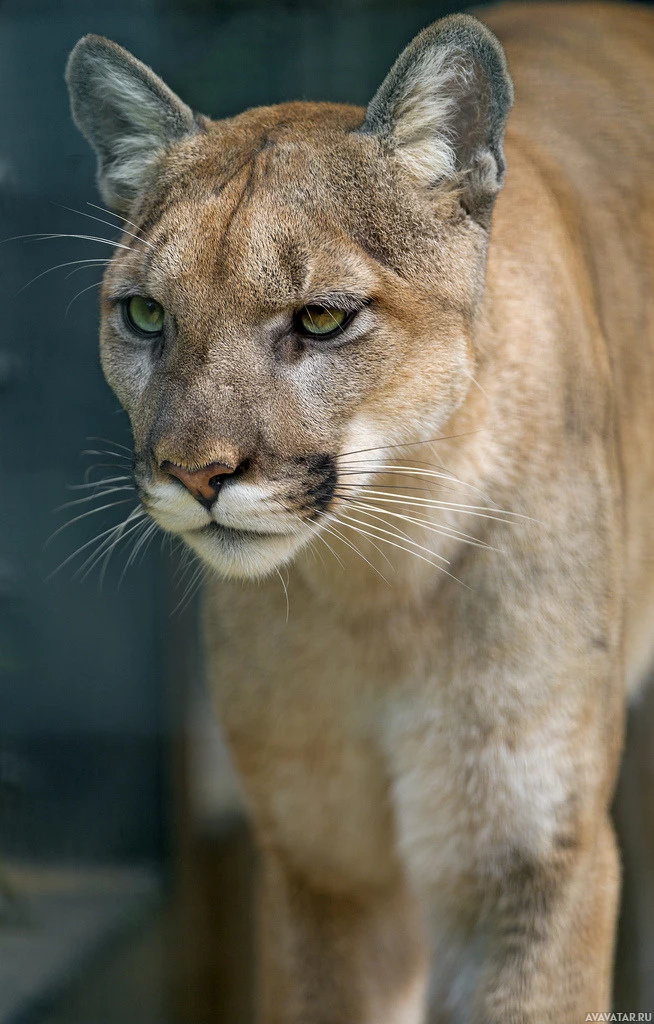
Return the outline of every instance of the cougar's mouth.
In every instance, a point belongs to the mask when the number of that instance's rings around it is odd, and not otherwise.
[[[189,531],[182,535],[187,544],[199,555],[203,562],[223,576],[234,578],[260,578],[268,575],[290,559],[301,543],[300,537],[292,533],[266,532],[225,526],[213,521],[200,528]]]
[[[291,472],[281,482],[275,478],[258,482],[241,476],[237,479],[227,478],[221,485],[211,506],[195,497],[183,481],[160,479],[142,484],[139,491],[143,507],[163,529],[180,536],[206,564],[226,576],[257,578],[274,572],[315,535],[320,519],[332,503],[338,477],[334,456],[321,454],[295,458]]]
[[[205,533],[217,535],[228,541],[251,541],[264,540],[269,538],[289,536],[286,532],[258,531],[248,529],[225,526],[215,521],[212,521],[205,526],[194,532],[201,533]]]

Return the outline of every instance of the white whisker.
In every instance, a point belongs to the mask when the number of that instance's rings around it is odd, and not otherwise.
[[[204,574],[204,565],[200,562],[186,588],[182,597],[178,603],[171,611],[171,616],[184,610],[190,603],[202,582]]]
[[[112,241],[101,236],[93,236],[84,234],[51,232],[47,233],[42,232],[23,235],[3,240],[9,241],[25,239],[40,240],[67,239],[72,239],[92,241],[109,245],[114,248],[119,248],[131,252],[135,251],[130,247],[119,242]]]
[[[342,521],[324,512],[322,518],[328,518],[331,524],[328,528],[323,522],[322,528],[340,542],[344,544],[354,552],[376,572],[384,582],[388,584],[389,582],[383,574],[360,550],[357,546],[353,544],[336,529],[336,524],[346,525]],[[373,542],[373,545],[380,553],[393,569],[392,564],[383,552]],[[344,568],[342,561],[338,559],[342,567]]]
[[[83,211],[76,210],[62,204],[55,204],[72,213],[83,216],[110,227],[114,230],[121,230],[123,234],[126,234],[148,246],[153,249],[155,249],[154,245],[148,241],[122,227],[102,218],[87,213]]]
[[[99,486],[103,484],[104,480],[102,479],[95,481],[89,481],[89,477],[93,471],[102,468],[109,468],[115,470],[129,468],[126,466],[115,463],[95,463],[85,469],[84,476],[85,484],[80,486]]]
[[[352,455],[376,451],[388,451],[400,448],[420,446],[427,444],[431,444],[440,441],[450,440],[469,436],[480,431],[474,430],[451,435],[440,436],[418,440],[417,441],[383,445],[340,453],[338,458],[343,458]]]
[[[284,581],[283,577],[279,568],[275,565],[275,570],[282,584],[285,596],[286,602],[286,624],[289,620],[290,606],[288,590],[287,582]]]
[[[93,544],[98,542],[102,538],[115,531],[118,527],[112,526],[89,540],[79,547],[72,553],[50,574],[48,578],[61,570],[73,559],[79,554]],[[125,520],[125,524],[130,521],[145,515],[145,511],[137,506]]]
[[[406,547],[391,540],[385,537],[380,537],[376,534],[372,534],[368,531],[360,526],[350,524],[343,519],[339,519],[343,526],[348,526],[355,531],[373,538],[414,556],[432,566],[466,588],[471,589],[462,581],[447,570],[441,565],[431,559],[426,557],[419,552]],[[367,524],[374,530],[380,529],[371,524]]]
[[[98,584],[100,591],[103,585],[105,576],[111,556],[120,542],[134,532],[138,532],[144,525],[142,518],[135,516],[133,520],[128,519],[115,527],[113,531],[114,535],[106,539],[95,552],[93,552],[77,570],[75,576],[83,580],[89,576],[97,564],[102,563]]]
[[[344,475],[355,475],[367,472],[396,475],[425,477],[435,479],[448,481],[470,489],[479,494],[487,500],[492,501],[489,497],[475,485],[466,482],[450,474],[418,466],[402,466],[394,464],[376,464],[360,470],[346,469],[338,471]],[[348,463],[347,465],[356,465],[356,463]],[[362,462],[362,466],[366,464]]]
[[[95,435],[86,436],[86,441],[97,441],[111,445],[115,447],[120,448],[127,452],[130,459],[133,453],[133,448],[116,441]]]
[[[319,535],[315,534],[314,539],[307,544],[307,548],[311,553],[314,559],[319,558],[323,568],[326,568],[326,564],[321,550],[315,546],[316,541],[320,539]]]
[[[79,454],[84,455],[92,455],[100,457],[109,456],[126,462],[128,466],[131,466],[131,458],[121,453],[108,450],[98,449],[85,449]],[[127,466],[123,466],[122,468],[127,468]]]
[[[123,491],[134,491],[133,485],[123,485],[109,488],[103,491],[97,491],[94,493],[65,503],[57,507],[54,511],[58,512],[77,505],[91,501],[104,498],[113,493]]]
[[[464,373],[478,389],[485,399],[490,409],[491,403],[489,396],[486,391],[482,386],[470,372],[464,370]]]
[[[432,551],[427,547],[410,538],[404,531],[400,530],[398,532],[364,522],[354,516],[347,510],[343,510],[339,521],[343,521],[342,517],[364,526],[369,526],[383,534],[405,541],[428,554],[430,558],[435,558],[444,564],[449,564],[449,560],[443,556]],[[368,513],[370,518],[380,518]],[[387,523],[386,526],[391,525]]]
[[[322,534],[318,529],[313,527],[311,524],[307,524],[314,534],[315,539],[321,540],[331,553],[339,564],[342,570],[346,569],[343,562],[337,553],[325,539]],[[323,526],[321,530],[327,530],[327,527]],[[328,530],[333,536],[337,535]]]
[[[96,488],[96,489],[102,485],[111,484],[124,481],[130,481],[131,477],[127,474],[108,478],[83,484],[73,485],[67,485],[67,490],[74,490]]]
[[[387,516],[399,519],[411,524],[415,524],[440,535],[474,546],[498,552],[501,550],[471,535],[447,526],[435,523],[431,520],[420,517],[406,515],[405,513],[384,509],[382,504],[372,505],[344,495],[340,495],[336,491],[336,496],[349,502],[347,506],[369,511],[369,514],[382,512]]]
[[[111,261],[93,259],[79,259],[77,260],[67,261],[46,269],[38,274],[25,284],[16,292],[16,296],[20,295],[27,288],[43,277],[52,272],[69,266],[81,264],[94,266],[100,263],[106,265]],[[77,269],[81,269],[78,265]]]
[[[123,222],[129,224],[137,230],[140,230],[140,226],[134,222],[123,216],[94,203],[87,201],[87,205],[99,211],[115,218],[121,223],[115,227],[119,229]]]
[[[144,523],[145,528],[141,535],[136,537],[134,543],[132,550],[126,561],[118,583],[119,588],[129,568],[135,561],[142,548],[144,552],[158,527],[154,521],[148,524]]]
[[[64,280],[68,280],[75,274],[83,270],[90,269],[92,268],[89,266],[79,266],[64,276]],[[88,263],[92,262],[97,265],[102,263],[104,266],[108,266],[111,264],[111,260],[99,260],[95,261],[87,261]]]
[[[66,318],[71,307],[73,303],[85,293],[94,288],[100,287],[102,285],[102,281],[94,282],[86,287],[80,290],[70,301],[67,306],[64,314],[64,318]]]
[[[89,516],[131,501],[130,497],[103,505],[98,508],[92,509],[84,512],[68,521],[54,531],[46,541],[46,547],[50,544],[52,540],[64,530],[76,522]]]
[[[400,497],[395,494],[375,489],[366,489],[366,496],[384,497],[386,503],[390,504],[413,505],[414,507],[437,508],[454,511],[461,511],[474,516],[479,516],[491,520],[513,525],[515,518],[537,523],[538,521],[528,516],[498,508],[489,509],[485,506],[469,505],[419,497]],[[343,484],[344,487],[351,486],[356,493],[356,485]],[[510,519],[502,518],[509,515]]]
[[[98,449],[84,449],[80,454],[84,455],[111,456],[125,461],[129,464],[131,464],[131,458],[128,456],[121,453],[108,450]]]

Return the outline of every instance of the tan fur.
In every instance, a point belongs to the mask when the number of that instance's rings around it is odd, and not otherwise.
[[[505,138],[507,174],[489,232],[460,204],[462,181],[425,188],[425,163],[382,151],[375,137],[356,133],[364,112],[345,106],[290,104],[209,123],[159,155],[156,175],[128,214],[147,246],[126,234],[103,286],[102,357],[106,375],[131,416],[143,499],[161,525],[181,534],[222,574],[266,577],[254,584],[207,579],[205,631],[210,677],[263,855],[262,1022],[277,1024],[578,1024],[588,1013],[608,1009],[619,869],[608,813],[622,741],[625,683],[637,684],[654,654],[654,344],[652,290],[654,250],[654,18],[645,10],[626,6],[529,4],[504,6],[483,16],[504,44],[517,98]],[[347,343],[328,351],[299,350],[284,332],[291,311],[334,292],[366,298]],[[201,531],[211,516],[158,468],[164,458],[191,469],[215,462],[246,468],[218,497],[215,516],[227,526],[272,534],[223,543]],[[158,362],[126,339],[113,299],[128,289],[156,298],[174,318],[175,330]],[[334,520],[307,518],[307,461],[323,452],[337,455],[340,488],[329,507]],[[288,562],[288,606],[274,569]],[[421,525],[392,516],[400,511],[422,517]]]

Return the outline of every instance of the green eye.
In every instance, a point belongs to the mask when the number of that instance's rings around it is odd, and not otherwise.
[[[342,330],[346,323],[351,318],[351,314],[341,309],[319,305],[304,306],[296,316],[296,324],[300,332],[306,335],[325,338]]]
[[[124,306],[125,315],[129,326],[140,334],[157,334],[162,331],[164,323],[164,311],[162,306],[152,298],[141,296],[133,296],[125,301]]]

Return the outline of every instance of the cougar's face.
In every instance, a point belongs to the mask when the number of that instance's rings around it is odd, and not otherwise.
[[[273,570],[329,523],[331,512],[389,458],[389,445],[435,436],[468,389],[469,325],[476,241],[447,228],[437,209],[401,194],[406,186],[379,156],[372,140],[352,139],[346,130],[362,116],[345,107],[321,125],[261,126],[258,112],[212,126],[178,146],[131,220],[103,286],[102,360],[105,374],[131,418],[135,447],[135,479],[143,506],[162,528],[180,535],[210,565],[230,576],[258,576]]]

